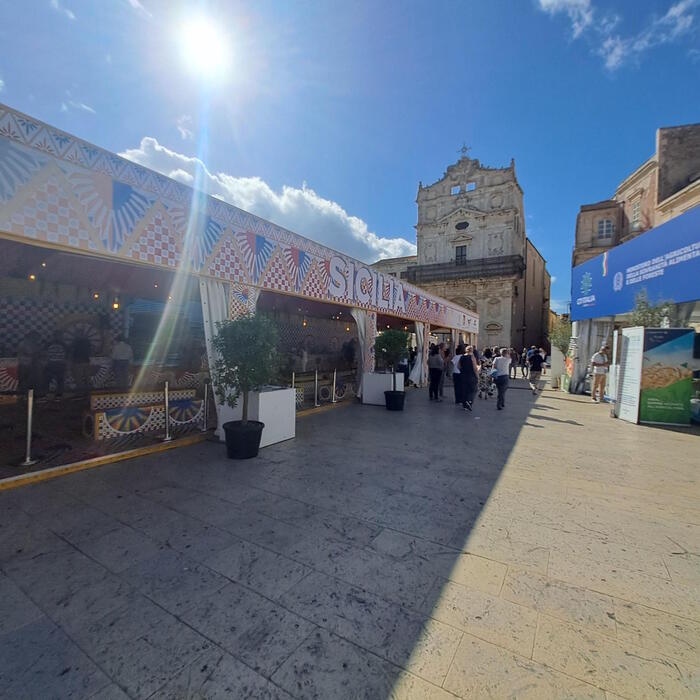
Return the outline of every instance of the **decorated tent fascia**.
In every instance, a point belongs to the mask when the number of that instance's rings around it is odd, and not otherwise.
[[[0,104],[0,231],[9,236],[59,248],[179,270],[215,278],[235,284],[364,309],[443,327],[478,333],[478,315],[462,307],[388,275],[384,275],[365,264],[247,212]]]

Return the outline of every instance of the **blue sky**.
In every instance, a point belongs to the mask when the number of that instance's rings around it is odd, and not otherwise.
[[[551,298],[559,310],[569,297],[570,259],[577,206],[611,196],[618,182],[653,152],[656,127],[700,121],[700,0],[464,0],[460,2],[234,2],[180,2],[169,0],[0,0],[0,101],[181,180],[191,183],[200,154],[207,165],[204,180],[212,193],[306,235],[367,260],[410,252],[415,233],[417,184],[438,180],[464,141],[473,148],[470,155],[491,166],[506,165],[513,156],[524,195],[527,232],[547,260],[554,281]],[[183,24],[203,13],[215,19],[230,48],[229,71],[216,79],[189,71],[179,43]]]

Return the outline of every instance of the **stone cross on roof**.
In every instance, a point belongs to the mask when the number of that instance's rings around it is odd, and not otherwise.
[[[467,147],[465,142],[461,147],[458,152],[461,153],[462,158],[466,158],[468,153],[471,149],[471,147]]]

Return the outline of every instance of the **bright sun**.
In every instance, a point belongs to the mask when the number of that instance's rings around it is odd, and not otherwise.
[[[205,80],[216,80],[225,77],[229,67],[231,57],[227,37],[209,17],[199,15],[188,18],[182,24],[179,37],[181,53],[186,66],[196,76]]]

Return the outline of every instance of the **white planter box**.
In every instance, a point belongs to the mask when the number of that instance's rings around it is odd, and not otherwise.
[[[385,399],[384,392],[392,390],[393,386],[392,381],[392,374],[374,373],[364,373],[362,385],[362,404],[385,406]],[[404,391],[404,374],[396,372],[396,391]]]
[[[263,447],[290,439],[295,437],[295,423],[296,417],[295,390],[291,388],[281,388],[271,387],[260,392],[251,392],[249,399],[248,415],[249,419],[263,422],[265,426],[262,433],[260,446]],[[233,410],[227,405],[217,405],[218,425],[217,434],[221,442],[225,441],[225,436],[222,427],[223,423],[241,419],[242,409],[242,396]]]

